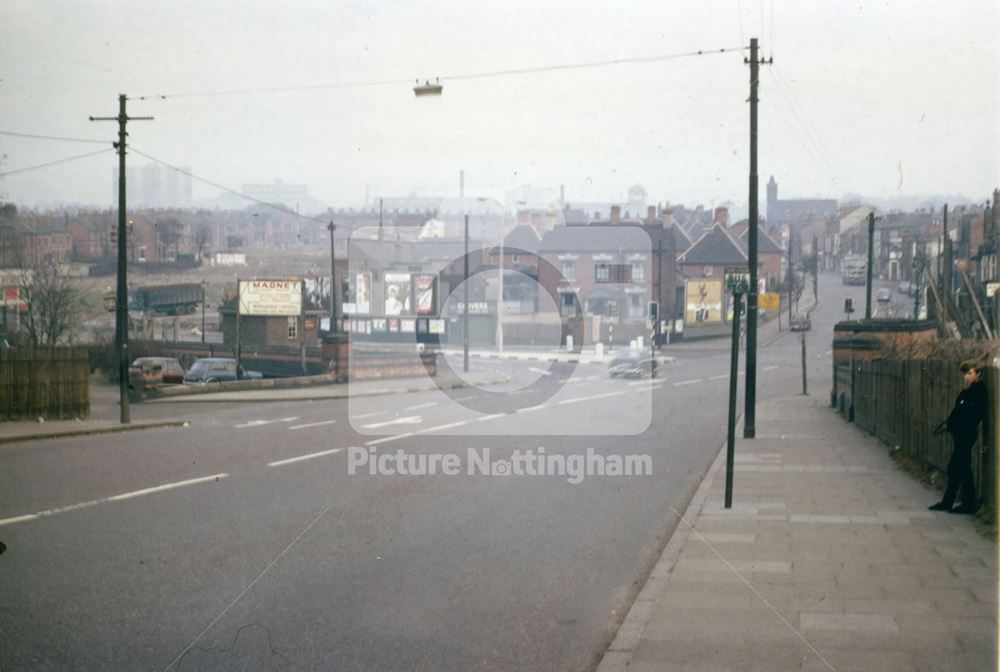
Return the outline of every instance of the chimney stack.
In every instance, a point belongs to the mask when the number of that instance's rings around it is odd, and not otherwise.
[[[728,208],[724,207],[716,207],[714,213],[714,223],[718,223],[725,227],[729,227],[729,217]]]
[[[653,223],[656,219],[656,206],[648,206],[647,223]]]
[[[616,225],[620,224],[621,216],[621,210],[619,205],[613,205],[611,208],[610,217],[610,221],[611,225]]]

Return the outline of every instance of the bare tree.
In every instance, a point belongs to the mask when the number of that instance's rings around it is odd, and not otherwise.
[[[181,240],[183,227],[180,221],[175,218],[166,218],[168,219],[157,220],[154,225],[157,233],[159,262],[167,261],[171,247],[174,251],[174,258],[179,252],[179,244]]]
[[[18,301],[26,307],[20,312],[20,326],[27,341],[34,346],[52,346],[73,340],[83,314],[83,296],[73,279],[61,273],[58,264],[46,259],[32,259],[27,253],[23,237],[11,239],[9,245],[20,280]]]
[[[196,226],[193,232],[193,241],[197,250],[198,260],[200,264],[203,259],[203,253],[210,240],[211,234],[208,224],[202,223]]]

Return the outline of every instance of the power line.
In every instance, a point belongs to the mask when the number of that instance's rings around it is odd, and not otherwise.
[[[31,134],[9,131],[0,130],[0,135],[32,139],[52,140],[57,141],[100,144],[110,144],[105,140],[100,140],[55,136]]]
[[[324,223],[329,219],[303,215],[288,208],[251,197],[226,186],[194,174],[141,151],[129,144],[128,149],[137,154],[177,172],[246,200],[271,209],[306,220]]]
[[[457,80],[482,79],[522,74],[532,74],[565,70],[594,68],[636,63],[646,63],[740,51],[744,51],[746,47],[734,47],[691,51],[679,53],[562,64],[524,68],[454,74],[436,77],[440,81]],[[249,95],[348,88],[411,84],[414,79],[342,82],[312,85],[301,85],[282,87],[271,87],[176,93],[170,94],[150,94],[131,97],[135,100],[166,100],[178,98],[236,95]]]
[[[824,151],[824,147],[818,138],[818,134],[811,126],[805,116],[804,112],[797,108],[791,97],[791,93],[787,91],[784,84],[776,75],[772,75],[772,79],[777,85],[777,90],[785,101],[793,117],[799,125],[805,138],[815,149],[820,161],[833,180],[839,182],[834,164],[829,153]]]
[[[89,153],[65,158],[50,162],[33,166],[22,168],[0,173],[0,177],[6,177],[10,175],[17,174],[48,167],[79,159],[90,157],[114,150],[109,147],[104,149]]]

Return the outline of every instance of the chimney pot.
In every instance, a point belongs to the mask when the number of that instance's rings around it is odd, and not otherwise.
[[[616,205],[611,207],[610,222],[612,225],[616,225],[620,224],[621,216],[621,211],[620,206]]]

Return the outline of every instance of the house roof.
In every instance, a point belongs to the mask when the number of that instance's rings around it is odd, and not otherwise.
[[[541,240],[531,225],[519,225],[512,230],[504,239],[504,246],[513,250],[517,250],[530,253],[537,253],[541,244]]]
[[[625,224],[613,226],[588,226],[584,225],[558,226],[545,234],[539,247],[539,253],[577,252],[588,253],[606,253],[611,254],[624,251],[633,252],[652,252],[653,245],[650,235],[643,227]]]
[[[747,264],[747,256],[740,245],[720,224],[716,224],[703,234],[681,257],[680,262],[686,264],[719,265],[723,264],[742,265]]]
[[[758,253],[777,253],[782,254],[783,250],[762,228],[758,226]],[[748,234],[749,228],[740,235],[738,241],[745,253],[748,251]]]

